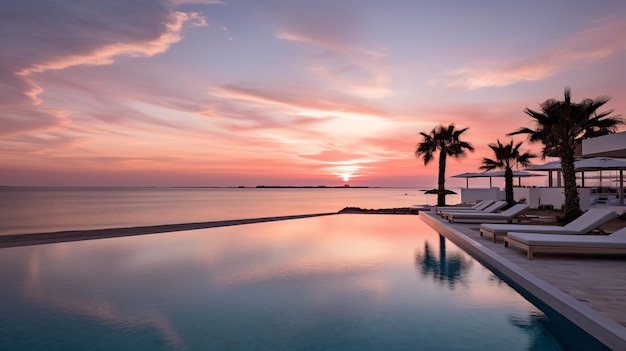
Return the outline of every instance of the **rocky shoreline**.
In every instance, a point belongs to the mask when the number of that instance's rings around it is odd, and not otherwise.
[[[339,213],[356,213],[379,214],[418,214],[418,209],[414,208],[407,207],[397,208],[372,209],[365,209],[358,207],[347,207],[339,211]]]

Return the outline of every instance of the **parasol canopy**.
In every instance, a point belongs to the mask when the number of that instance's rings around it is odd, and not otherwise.
[[[469,178],[490,177],[490,187],[492,187],[492,177],[504,177],[504,171],[489,171],[487,172],[482,172],[478,173],[472,172],[467,172],[459,174],[452,176],[454,178],[466,178],[466,188],[469,186],[467,181]],[[521,178],[526,177],[546,176],[541,174],[532,173],[525,171],[513,170],[513,177],[518,178],[518,185],[522,184],[521,183]]]
[[[593,170],[615,170],[626,169],[626,160],[600,157],[595,158],[579,159],[575,160],[575,167],[576,171]],[[552,161],[541,165],[535,165],[525,168],[526,170],[547,171],[557,171],[561,170],[561,166],[560,159],[556,161]]]
[[[431,189],[429,190],[425,190],[424,193],[427,194],[438,194],[440,193],[439,189]],[[453,190],[444,189],[443,191],[445,196],[446,195],[457,194],[456,192],[452,191]]]
[[[468,182],[469,178],[473,178],[478,177],[478,175],[481,173],[471,172],[464,172],[466,173],[456,174],[458,175],[453,175],[452,178],[466,178],[466,188],[469,188],[469,184]]]
[[[601,183],[603,170],[619,170],[620,172],[619,188],[620,202],[622,205],[624,202],[624,190],[623,171],[626,170],[626,160],[606,157],[593,157],[595,158],[577,159],[575,162],[575,170],[578,172],[582,172],[581,179],[583,188],[585,179],[584,172],[587,171],[598,171],[600,175],[599,178]],[[558,160],[546,163],[542,165],[534,165],[526,168],[526,170],[545,171],[560,171],[561,169],[560,161]],[[550,177],[550,187],[552,180]]]
[[[598,158],[579,159],[575,162],[575,166],[576,170],[615,170],[626,169],[626,160],[622,159],[607,158],[601,157],[596,157]]]

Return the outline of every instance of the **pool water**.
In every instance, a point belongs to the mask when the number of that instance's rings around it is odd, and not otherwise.
[[[549,318],[487,269],[421,221],[418,216],[352,215],[347,214],[284,221],[151,235],[0,249],[0,313],[5,321],[0,326],[0,350],[381,350],[560,350],[559,344],[545,328]]]

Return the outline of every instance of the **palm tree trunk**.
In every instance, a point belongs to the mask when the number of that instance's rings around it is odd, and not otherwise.
[[[440,149],[439,154],[439,163],[438,186],[439,191],[437,197],[437,206],[446,206],[445,199],[445,180],[446,158],[446,154],[445,150]]]
[[[505,169],[505,199],[508,205],[512,206],[514,203],[513,180],[513,172],[511,168],[510,167]]]
[[[564,212],[564,219],[566,222],[570,222],[582,214],[577,186],[576,187],[575,164],[574,150],[570,152],[566,152],[561,159],[561,166],[563,174],[564,184],[564,189],[565,201],[563,206]]]

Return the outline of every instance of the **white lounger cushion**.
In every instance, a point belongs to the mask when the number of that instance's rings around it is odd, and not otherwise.
[[[568,230],[572,230],[583,233],[586,233],[598,227],[599,225],[609,221],[617,217],[617,214],[613,210],[609,209],[590,209],[578,218],[563,227]],[[600,222],[600,224],[594,224],[594,219]]]
[[[551,234],[547,235],[543,234],[533,233],[509,232],[507,236],[511,239],[515,240],[530,246],[568,247],[585,248],[613,248],[626,249],[626,228],[625,228],[611,235],[569,235]]]
[[[514,231],[517,232],[542,233],[547,234],[583,234],[587,233],[617,216],[613,210],[607,209],[591,209],[575,220],[564,226],[540,225],[527,225],[505,224],[482,224],[481,228],[493,233],[503,234]]]
[[[482,200],[482,201],[472,206],[437,206],[436,208],[436,212],[447,211],[465,211],[469,210],[472,211],[479,210],[483,210],[494,203],[496,202],[492,200]]]
[[[476,213],[478,214],[493,213],[498,210],[506,206],[506,201],[497,201],[490,205],[486,208],[483,210],[471,210],[467,209],[463,210],[452,210],[454,209],[449,210],[441,211],[441,214],[445,217],[458,213]]]
[[[448,214],[449,218],[451,216],[455,218],[461,218],[474,219],[472,218],[481,219],[504,219],[517,216],[523,212],[528,208],[528,205],[522,204],[517,204],[512,207],[500,213],[466,213],[468,212],[449,213],[445,212],[444,214]]]
[[[507,233],[512,231],[521,232],[532,233],[555,234],[578,234],[577,232],[565,230],[563,226],[545,225],[528,225],[506,224],[481,224],[481,229],[485,229],[491,232],[502,233]]]

